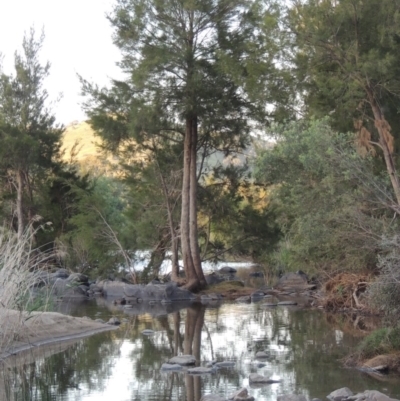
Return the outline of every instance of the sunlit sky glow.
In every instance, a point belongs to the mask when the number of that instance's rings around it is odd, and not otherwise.
[[[15,50],[20,51],[24,33],[34,26],[38,35],[43,27],[46,37],[41,55],[44,62],[48,60],[51,64],[50,76],[47,80],[46,86],[53,101],[62,93],[63,97],[53,109],[59,123],[67,124],[75,120],[83,120],[85,116],[79,104],[82,100],[80,93],[80,85],[77,74],[100,85],[107,85],[110,77],[115,78],[121,75],[116,64],[120,56],[119,50],[112,44],[112,29],[105,15],[112,10],[114,0],[0,0],[0,51],[4,56],[3,65],[6,73],[12,72],[14,54]]]

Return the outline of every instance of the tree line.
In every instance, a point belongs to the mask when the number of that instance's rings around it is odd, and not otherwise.
[[[59,249],[64,264],[98,272],[112,272],[120,262],[130,266],[139,249],[153,250],[144,276],[156,275],[165,257],[172,258],[172,279],[179,282],[183,266],[185,287],[197,291],[206,285],[201,261],[235,255],[263,262],[271,272],[301,268],[309,271],[372,268],[389,253],[384,240],[396,236],[400,195],[400,184],[397,172],[398,154],[399,64],[399,0],[294,0],[288,3],[268,0],[116,0],[113,10],[107,17],[114,30],[114,42],[121,52],[122,80],[114,80],[104,89],[80,76],[87,120],[102,141],[103,150],[119,157],[118,169],[111,175],[84,174],[78,164],[60,157],[62,127],[56,125],[43,84],[51,66],[40,64],[38,56],[44,39],[29,31],[24,40],[22,53],[15,56],[15,74],[0,73],[1,211],[4,223],[19,234],[34,227],[36,245]],[[265,138],[274,143],[272,147],[265,146]]]

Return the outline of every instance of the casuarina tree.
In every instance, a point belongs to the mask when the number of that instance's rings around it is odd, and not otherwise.
[[[277,29],[277,8],[264,1],[232,0],[118,0],[109,19],[115,28],[114,43],[123,51],[120,65],[126,76],[126,80],[114,81],[110,90],[102,89],[83,81],[83,92],[90,95],[86,107],[92,126],[110,145],[133,137],[137,141],[145,141],[155,135],[165,139],[183,141],[183,174],[181,200],[180,239],[187,289],[196,290],[206,285],[199,253],[197,226],[197,200],[198,172],[197,152],[205,146],[217,148],[228,153],[246,146],[250,128],[249,123],[264,112],[268,96],[267,83],[274,79],[277,44],[277,36],[271,33]],[[261,99],[262,107],[255,106]]]
[[[32,223],[38,217],[33,203],[35,185],[40,177],[54,167],[54,156],[58,154],[60,147],[61,128],[55,124],[55,118],[48,106],[48,94],[43,84],[49,73],[50,64],[41,64],[39,57],[44,38],[43,34],[36,40],[35,33],[32,28],[24,37],[22,54],[16,52],[14,64],[15,70],[14,75],[6,74],[0,66],[0,167],[13,195],[15,194],[15,213],[17,220],[15,227],[19,237],[21,237],[27,225]]]

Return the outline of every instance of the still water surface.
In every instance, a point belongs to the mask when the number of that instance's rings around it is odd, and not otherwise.
[[[383,392],[394,398],[400,399],[400,379],[395,377],[374,378],[362,372],[343,368],[339,360],[360,341],[362,331],[343,317],[333,317],[316,310],[304,310],[294,307],[267,308],[261,304],[242,304],[226,303],[207,308],[200,305],[173,305],[164,310],[157,306],[152,309],[137,311],[131,310],[129,315],[117,307],[100,300],[78,305],[63,306],[65,313],[107,319],[112,316],[129,319],[118,330],[101,334],[70,344],[59,345],[47,351],[48,356],[38,353],[25,357],[25,364],[15,361],[1,372],[0,395],[1,400],[29,401],[131,401],[135,400],[160,401],[180,400],[185,401],[199,401],[202,395],[212,393],[226,397],[241,387],[247,387],[257,401],[275,401],[278,394],[289,393],[303,394],[309,399],[317,397],[323,399],[333,390],[346,386],[354,392],[375,389]],[[212,375],[200,376],[189,375],[184,372],[165,373],[160,370],[162,364],[176,354],[194,354],[202,367],[211,360],[236,362],[234,367],[220,369]],[[282,380],[278,383],[256,388],[250,387],[248,379],[250,373],[256,373]],[[255,355],[257,351],[267,351],[270,355],[267,360],[257,361]],[[141,333],[145,329],[155,330],[155,335],[146,336]],[[357,320],[357,327],[363,327],[363,322]]]

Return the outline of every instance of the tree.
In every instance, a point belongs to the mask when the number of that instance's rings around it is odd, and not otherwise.
[[[39,55],[44,39],[44,33],[36,40],[34,31],[32,28],[23,40],[23,54],[16,53],[14,62],[15,70],[15,75],[7,75],[0,67],[0,152],[1,168],[8,182],[16,193],[16,213],[17,219],[16,230],[20,238],[27,225],[34,221],[36,213],[33,197],[34,197],[35,183],[43,173],[50,170],[54,165],[54,156],[58,154],[60,146],[60,138],[62,131],[55,123],[55,118],[47,106],[48,94],[43,85],[45,79],[49,74],[50,63],[42,65],[39,60]]]
[[[359,133],[358,144],[369,152],[374,152],[376,147],[380,150],[389,176],[395,197],[394,205],[400,211],[400,184],[395,164],[394,139],[400,137],[398,133],[392,134],[392,127],[399,128],[396,122],[400,95],[400,23],[400,0],[372,0],[368,1],[356,0],[295,0],[289,14],[289,23],[295,38],[297,72],[301,82],[300,87],[305,95],[305,103],[310,114],[319,117],[330,114],[337,128],[348,130],[353,123]]]
[[[197,154],[200,148],[218,148],[228,153],[246,146],[248,133],[250,129],[249,119],[258,117],[263,114],[270,93],[267,89],[268,78],[272,83],[275,71],[276,51],[277,8],[259,0],[250,1],[240,0],[118,0],[113,12],[109,19],[115,28],[114,42],[121,49],[123,56],[121,66],[128,78],[122,82],[114,81],[111,91],[100,90],[84,81],[84,93],[90,95],[91,99],[85,106],[95,130],[106,140],[113,143],[132,137],[139,141],[144,141],[155,135],[174,140],[177,132],[183,142],[183,172],[181,202],[180,236],[182,255],[187,283],[185,287],[194,290],[206,285],[201,265],[198,241],[197,212],[197,197],[198,175]],[[256,107],[256,100],[262,103],[262,107]]]
[[[280,270],[329,270],[374,268],[382,236],[391,232],[396,226],[387,205],[391,198],[387,196],[390,181],[374,175],[372,156],[362,157],[350,143],[354,143],[354,134],[340,134],[334,131],[326,120],[319,120],[294,122],[286,126],[272,127],[277,143],[273,148],[260,153],[257,159],[257,179],[271,188],[271,203],[277,214],[277,222],[283,234],[280,249],[277,253],[275,262]]]

